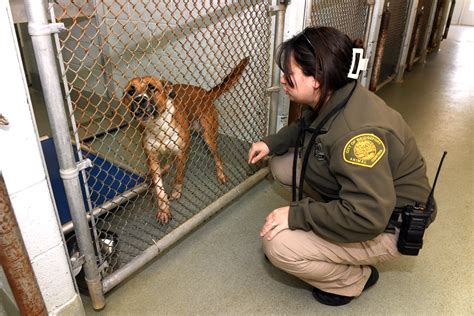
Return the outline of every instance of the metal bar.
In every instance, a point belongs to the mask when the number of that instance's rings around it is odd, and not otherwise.
[[[408,22],[406,25],[402,47],[402,51],[398,63],[398,68],[395,81],[398,82],[402,82],[403,77],[406,66],[408,55],[409,49],[414,27],[417,14],[418,0],[414,0],[410,2]]]
[[[365,57],[369,59],[367,70],[363,74],[361,81],[361,86],[368,87],[371,78],[373,66],[375,58],[374,58],[380,27],[381,20],[385,4],[384,0],[380,1],[375,1],[374,7],[372,11],[372,16],[368,19],[370,19],[370,28],[368,38],[368,42],[366,48],[366,55]]]
[[[221,197],[209,205],[190,219],[178,227],[148,248],[142,253],[124,266],[110,275],[104,278],[103,283],[103,290],[106,293],[135,272],[162,252],[198,226],[208,218],[230,203],[232,201],[244,193],[264,178],[269,172],[269,166],[261,169],[253,175]]]
[[[373,18],[375,1],[373,0],[369,0],[371,1],[367,1],[367,3],[369,6],[367,17],[366,28],[364,32],[364,36],[363,45],[364,48],[367,48],[368,46],[370,35],[371,26],[373,22]]]
[[[389,4],[388,4],[382,15],[379,37],[374,58],[374,66],[372,72],[369,88],[372,91],[376,91],[382,65],[384,51],[387,39],[388,34],[388,30],[390,18]]]
[[[71,216],[75,224],[76,235],[79,248],[85,259],[83,267],[93,307],[98,310],[105,306],[105,301],[89,228],[79,180],[79,171],[75,161],[71,145],[71,140],[62,95],[51,36],[50,34],[45,33],[31,36],[46,106],[57,153],[61,176],[63,181],[69,206],[71,211]],[[47,5],[46,1],[25,0],[25,7],[28,18],[28,28],[31,29],[48,25],[47,10]]]
[[[422,17],[424,13],[424,7],[421,7],[421,10],[417,13],[415,21],[414,29],[414,33],[412,37],[411,44],[409,49],[407,61],[406,70],[411,71],[415,62],[417,61],[416,58],[416,53],[418,45],[421,32],[421,25]]]
[[[92,216],[97,217],[107,212],[112,210],[122,204],[136,197],[143,192],[147,190],[148,186],[146,184],[142,184],[138,186],[121,194],[117,195],[117,196],[98,207],[94,208],[92,211],[87,214],[87,220],[90,221]],[[63,233],[66,234],[70,232],[74,229],[74,223],[71,221],[62,226]]]
[[[9,197],[4,180],[0,171],[0,261],[11,289],[21,315],[47,315],[47,310],[31,265],[15,215]]]
[[[396,75],[392,75],[390,76],[389,76],[383,81],[377,85],[376,90],[377,91],[379,90],[389,83],[394,80],[395,76]]]
[[[70,119],[76,146],[76,150],[78,157],[79,161],[82,161],[83,159],[82,151],[80,149],[80,143],[77,126],[76,120],[75,120],[73,107],[70,95],[70,88],[67,79],[64,63],[64,59],[62,54],[59,36],[56,32],[53,36],[57,50],[58,62],[60,68],[63,84],[63,88],[65,93],[69,114],[69,119]],[[85,194],[88,205],[88,209],[92,209],[92,205],[90,197],[90,193],[88,185],[87,186],[88,180],[86,170],[82,168],[81,174],[85,184],[84,186]],[[95,227],[96,227],[94,219],[91,220],[88,214],[88,219],[92,225],[95,243],[96,251],[99,257],[99,262],[102,262],[101,254],[96,231]],[[56,23],[56,16],[54,10],[54,4],[50,2],[49,7],[49,11],[52,23]]]
[[[444,32],[442,38],[445,39],[447,38],[449,30],[449,28],[451,24],[452,17],[453,15],[456,2],[455,0],[452,0],[448,15]]]
[[[422,44],[422,49],[420,55],[420,59],[421,63],[425,63],[428,49],[428,45],[431,33],[430,30],[432,30],[434,21],[434,17],[436,12],[438,1],[439,0],[433,0],[433,1],[428,21],[428,25],[427,25]]]
[[[275,51],[283,41],[284,29],[285,16],[287,1],[280,0],[281,10],[276,11],[275,24],[274,47]],[[278,115],[279,88],[276,92],[272,92],[271,95],[269,113],[269,122],[267,134],[274,134],[276,131]],[[271,61],[272,73],[272,87],[279,87],[280,83],[280,71],[274,60]],[[276,56],[275,54],[272,55]]]

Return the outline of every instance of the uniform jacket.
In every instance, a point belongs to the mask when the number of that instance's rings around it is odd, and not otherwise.
[[[329,101],[323,107],[317,117],[313,119],[313,110],[306,106],[302,111],[302,117],[311,128],[315,128],[326,115],[349,95],[355,83],[357,85],[346,106],[335,115],[326,123],[311,150],[305,177],[305,183],[322,196],[325,201],[320,201],[307,197],[291,204],[288,219],[290,229],[312,230],[322,237],[335,242],[356,242],[369,240],[384,232],[394,208],[416,203],[425,204],[429,194],[430,188],[426,174],[426,165],[417,146],[412,132],[400,114],[386,105],[383,100],[354,81],[334,92]],[[296,121],[264,139],[270,150],[270,154],[283,154],[295,145],[299,127]],[[303,156],[306,152],[311,133],[306,131],[302,150]]]

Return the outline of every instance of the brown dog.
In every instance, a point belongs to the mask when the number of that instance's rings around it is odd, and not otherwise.
[[[169,200],[163,186],[162,175],[169,169],[169,165],[162,167],[160,163],[160,156],[164,154],[172,154],[176,156],[176,179],[171,195],[171,199],[177,199],[181,196],[186,163],[190,144],[191,129],[197,122],[202,128],[202,134],[215,160],[217,176],[221,183],[225,183],[227,180],[217,146],[218,118],[217,111],[213,104],[214,100],[227,91],[234,85],[249,62],[249,58],[244,58],[221,83],[208,91],[199,87],[181,84],[173,85],[169,82],[150,76],[133,78],[127,83],[122,101],[127,107],[133,117],[137,120],[142,129],[142,144],[147,157],[147,162],[157,196],[159,208],[156,216],[159,222],[167,223],[171,217]]]

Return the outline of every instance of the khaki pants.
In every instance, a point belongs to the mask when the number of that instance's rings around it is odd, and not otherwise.
[[[265,238],[262,239],[264,252],[272,263],[280,269],[297,277],[315,287],[326,292],[347,296],[359,296],[370,275],[371,271],[368,265],[373,265],[400,256],[397,247],[398,232],[394,234],[383,233],[370,241],[350,243],[336,243],[325,240],[311,231],[293,230],[288,229],[281,232],[270,241]],[[275,179],[287,187],[291,187],[291,176],[293,153],[272,158],[270,165]],[[305,184],[305,194],[317,199],[312,190]]]

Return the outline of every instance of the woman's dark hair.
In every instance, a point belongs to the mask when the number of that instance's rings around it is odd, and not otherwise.
[[[277,54],[277,63],[284,75],[286,81],[290,87],[294,87],[294,83],[291,79],[291,70],[290,59],[292,55],[296,63],[301,68],[303,73],[307,76],[312,76],[321,83],[320,97],[315,109],[319,110],[326,100],[329,94],[354,80],[348,77],[352,59],[352,49],[357,48],[362,46],[362,41],[358,40],[352,41],[348,36],[336,29],[331,27],[307,27],[303,32],[284,42],[280,45]]]

